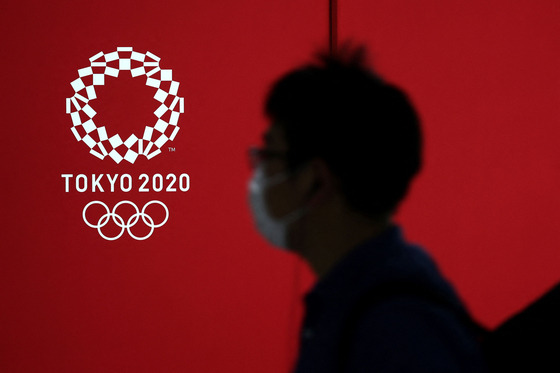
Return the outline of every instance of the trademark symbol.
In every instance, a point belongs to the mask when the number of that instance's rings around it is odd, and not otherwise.
[[[168,151],[171,152],[175,152],[176,148],[175,150],[175,147],[168,147]]]

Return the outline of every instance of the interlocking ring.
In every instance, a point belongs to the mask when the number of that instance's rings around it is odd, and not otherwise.
[[[151,236],[156,228],[163,226],[168,221],[169,215],[169,211],[166,205],[162,201],[153,200],[145,204],[140,212],[139,208],[133,202],[126,200],[117,203],[111,211],[108,206],[101,201],[91,201],[83,208],[82,216],[85,223],[90,227],[98,230],[99,235],[106,240],[112,241],[116,240],[122,236],[126,230],[131,237],[136,240],[145,240]],[[103,206],[106,212],[99,218],[96,224],[91,223],[86,217],[86,213],[89,207],[95,204]],[[165,217],[162,222],[155,224],[154,219],[148,214],[146,212],[147,207],[153,204],[159,204],[165,211]],[[140,237],[133,234],[130,228],[137,224],[140,219],[150,228],[149,234]],[[124,219],[117,212],[118,207],[124,204],[127,204],[133,207],[135,211],[135,213],[131,215],[125,223]],[[111,220],[122,230],[115,236],[111,237],[106,235],[102,232],[102,228],[108,224]]]

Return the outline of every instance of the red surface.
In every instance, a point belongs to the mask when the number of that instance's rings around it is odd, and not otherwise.
[[[560,229],[560,200],[557,195],[560,185],[560,153],[557,146],[560,133],[560,4],[556,1],[471,1],[467,2],[427,1],[356,0],[339,2],[339,39],[364,42],[370,47],[373,62],[388,80],[394,81],[410,93],[423,119],[426,136],[426,156],[425,167],[400,215],[409,237],[427,247],[478,318],[489,326],[495,325],[539,295],[560,279]]]
[[[269,248],[253,229],[246,203],[246,147],[258,141],[266,123],[261,116],[261,103],[268,84],[282,72],[307,60],[311,52],[327,45],[328,2],[267,2],[247,0],[226,3],[121,1],[85,3],[16,2],[4,7],[0,15],[3,96],[2,155],[2,248],[0,252],[0,371],[5,372],[175,372],[287,372],[295,353],[301,294],[312,279],[305,266],[293,256]],[[493,326],[558,281],[560,203],[556,195],[560,183],[558,150],[559,122],[560,11],[556,1],[470,2],[461,6],[447,1],[384,1],[338,1],[338,40],[350,38],[367,43],[381,72],[410,92],[423,118],[426,135],[426,165],[399,217],[409,238],[426,245],[479,319]],[[151,160],[139,159],[134,165],[96,159],[70,133],[71,121],[65,110],[65,99],[74,95],[70,83],[96,52],[107,52],[129,45],[139,52],[151,51],[162,58],[161,67],[172,69],[186,106],[178,124],[182,129],[171,144],[175,152],[166,151]],[[81,220],[82,206],[97,198],[112,205],[127,198],[141,205],[154,198],[165,202],[171,211],[169,221],[144,242],[126,236],[108,243]],[[124,74],[99,88],[96,104],[100,119],[117,132],[142,134],[143,122],[153,117],[153,90]],[[130,174],[135,181],[140,174],[190,174],[191,186],[188,192],[65,192],[61,174]]]
[[[2,248],[0,256],[0,371],[5,372],[205,372],[287,371],[294,356],[300,294],[310,281],[308,276],[299,281],[294,271],[302,265],[292,256],[272,249],[255,233],[246,204],[246,181],[249,175],[245,149],[258,140],[265,125],[261,105],[267,85],[281,72],[308,57],[311,50],[327,44],[328,7],[324,1],[271,3],[258,1],[195,2],[98,1],[91,3],[13,2],[1,12],[3,101],[2,152]],[[65,99],[75,94],[69,83],[78,77],[77,69],[89,66],[89,58],[100,51],[109,52],[128,45],[143,53],[149,51],[161,57],[161,68],[173,69],[173,77],[180,82],[179,95],[185,98],[185,112],[179,119],[180,132],[174,141],[165,145],[163,153],[148,161],[140,158],[133,164],[117,164],[110,158],[101,161],[89,154],[87,146],[76,141],[70,130],[72,123],[65,111]],[[99,199],[112,206],[122,199],[142,205],[153,198],[163,201],[170,209],[170,220],[146,241],[135,241],[126,235],[108,243],[82,221],[81,212],[87,202]],[[124,71],[119,78],[106,78],[106,85],[98,88],[98,98],[92,105],[110,131],[142,135],[144,120],[154,122],[155,90],[143,84],[145,77],[131,78]],[[63,174],[130,174],[135,182],[140,174],[190,174],[192,188],[184,193],[64,192]],[[167,145],[174,147],[176,152],[167,152]]]

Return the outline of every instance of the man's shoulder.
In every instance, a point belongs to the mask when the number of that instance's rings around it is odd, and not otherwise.
[[[306,317],[304,321],[304,333],[300,356],[299,371],[332,371],[341,364],[352,367],[349,372],[370,371],[373,366],[379,371],[406,371],[429,372],[447,371],[468,372],[481,371],[481,356],[474,336],[470,333],[466,313],[452,287],[440,273],[430,256],[422,249],[399,238],[394,230],[383,238],[364,243],[331,273],[316,286],[306,299]],[[468,369],[471,365],[477,368]]]
[[[390,371],[445,372],[452,371],[463,372],[477,372],[483,370],[482,355],[472,330],[463,316],[453,308],[423,297],[418,294],[408,294],[402,293],[383,300],[376,301],[363,311],[361,315],[354,315],[357,319],[350,319],[343,334],[342,346],[347,346],[347,364],[352,372],[359,372],[361,367],[376,366],[381,372],[385,368]]]
[[[360,248],[367,253],[360,253],[365,264],[355,285],[359,290],[349,302],[346,314],[346,320],[342,325],[343,340],[341,345],[347,350],[348,363],[356,368],[348,371],[359,372],[359,367],[384,366],[390,371],[410,371],[431,372],[448,371],[467,372],[484,371],[481,351],[476,339],[477,326],[467,312],[452,286],[443,276],[430,256],[423,248],[400,239],[390,242],[384,255],[375,257],[367,252],[367,246]],[[368,255],[372,256],[368,261]]]

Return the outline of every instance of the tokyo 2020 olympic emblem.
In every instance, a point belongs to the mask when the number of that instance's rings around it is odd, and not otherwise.
[[[142,53],[136,52],[130,47],[120,47],[115,51],[108,53],[100,52],[90,58],[90,66],[78,70],[79,77],[70,83],[75,93],[72,97],[66,99],[66,113],[70,115],[73,125],[71,130],[78,141],[83,141],[90,149],[90,153],[100,159],[104,159],[107,155],[119,164],[123,159],[133,164],[140,154],[150,159],[162,152],[161,147],[168,141],[173,141],[179,130],[178,122],[180,114],[184,112],[184,99],[178,95],[179,82],[173,80],[171,69],[160,69],[160,58],[150,52]],[[94,121],[96,113],[90,103],[97,98],[94,86],[105,85],[105,76],[118,77],[121,71],[130,71],[132,77],[146,76],[146,85],[157,89],[153,98],[161,104],[154,112],[157,120],[152,126],[146,125],[141,139],[132,134],[124,141],[117,133],[109,138],[105,126],[98,127]]]
[[[145,204],[141,211],[132,201],[122,201],[118,203],[110,210],[106,204],[100,201],[92,201],[85,206],[82,213],[83,220],[88,226],[97,230],[100,236],[106,240],[112,241],[120,238],[126,230],[131,238],[137,240],[144,240],[150,237],[156,228],[163,226],[167,221],[169,217],[169,211],[166,205],[160,201],[154,200]],[[152,217],[145,211],[149,206],[155,204],[163,208],[165,215],[161,222],[156,223]],[[105,211],[96,221],[92,222],[88,221],[87,213],[91,205],[101,205]],[[150,228],[149,232],[143,236],[136,236],[131,229],[138,223],[143,224]],[[109,236],[103,233],[102,229],[111,222],[121,230],[114,236]],[[123,205],[129,205],[134,209],[134,213],[128,217],[120,215],[116,210]]]

